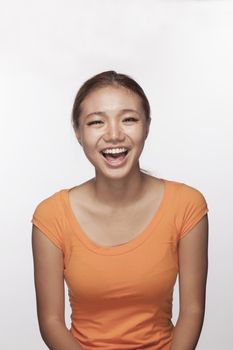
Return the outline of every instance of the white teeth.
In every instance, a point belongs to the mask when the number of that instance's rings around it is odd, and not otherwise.
[[[102,152],[108,154],[110,153],[112,154],[121,153],[127,151],[127,149],[125,148],[117,148],[115,149],[107,149]]]

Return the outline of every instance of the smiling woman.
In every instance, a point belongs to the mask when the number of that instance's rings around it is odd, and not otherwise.
[[[159,350],[193,350],[198,342],[204,317],[206,279],[207,275],[208,210],[206,200],[200,191],[184,183],[166,179],[157,178],[144,173],[140,167],[139,161],[149,130],[151,120],[149,103],[141,87],[129,76],[111,71],[107,71],[94,76],[83,84],[79,90],[75,99],[72,115],[72,123],[76,137],[85,154],[94,167],[95,176],[89,180],[74,187],[62,189],[40,202],[33,215],[32,244],[33,251],[38,317],[41,334],[48,347],[54,350],[90,350],[94,348],[104,350],[134,350],[138,349]],[[173,289],[179,274],[180,310],[176,326],[172,322],[172,307]],[[68,284],[72,326],[67,328],[64,319],[64,281]]]
[[[93,161],[94,149],[90,149],[88,144],[87,133],[92,142],[96,142],[95,149],[103,155],[108,165],[116,169],[124,165],[131,147],[129,141],[136,137],[141,137],[141,139],[136,141],[140,147],[139,153],[137,154],[135,159],[139,158],[142,149],[149,130],[150,120],[150,108],[149,103],[141,87],[135,81],[128,77],[121,74],[115,74],[112,72],[107,74],[105,73],[100,74],[87,81],[80,89],[76,97],[73,108],[72,121],[77,138],[82,146],[86,155],[93,165]],[[103,142],[104,146],[99,151]],[[131,167],[131,171],[136,170]],[[104,137],[99,136],[104,134]],[[127,133],[129,137],[126,137]]]

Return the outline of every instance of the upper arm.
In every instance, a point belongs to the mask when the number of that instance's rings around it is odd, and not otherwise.
[[[189,233],[179,240],[178,248],[179,266],[179,285],[180,307],[180,312],[192,311],[196,312],[204,312],[205,306],[205,298],[206,284],[208,269],[208,217],[206,213],[202,218]]]
[[[34,265],[34,276],[37,304],[37,310],[40,326],[44,321],[48,321],[54,319],[64,322],[64,291],[63,258],[63,254],[62,250],[55,246],[37,226],[33,225],[32,232],[32,246]]]

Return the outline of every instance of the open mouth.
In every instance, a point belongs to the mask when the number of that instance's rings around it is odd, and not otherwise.
[[[128,150],[125,151],[117,153],[109,153],[101,152],[101,153],[106,159],[110,158],[115,159],[119,158],[124,157],[128,154]]]
[[[129,150],[125,148],[119,149],[106,149],[100,152],[104,158],[107,163],[111,166],[116,167],[120,166],[124,164]]]

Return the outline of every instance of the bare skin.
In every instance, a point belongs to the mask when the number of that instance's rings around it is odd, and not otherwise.
[[[162,180],[142,173],[142,186],[141,191],[135,191],[133,202],[122,205],[110,205],[96,199],[94,178],[85,183],[70,190],[69,197],[70,204],[78,222],[90,239],[101,246],[116,246],[128,242],[142,232],[150,222],[156,213],[164,195],[164,185]]]
[[[164,193],[164,186],[160,179],[143,174],[140,170],[139,160],[149,129],[149,123],[145,118],[139,97],[123,88],[107,87],[93,92],[85,98],[82,104],[82,112],[80,118],[80,126],[76,133],[77,138],[87,157],[95,168],[95,177],[87,182],[72,189],[69,194],[70,203],[79,223],[92,240],[101,245],[110,246],[124,244],[139,234],[149,223],[159,206]],[[203,322],[205,306],[205,295],[208,261],[208,219],[206,214],[188,234],[180,240],[178,247],[179,263],[180,263],[179,278],[180,311],[178,320],[176,325],[170,350],[194,350],[200,335]],[[32,236],[35,282],[37,301],[38,318],[42,337],[50,350],[78,350],[82,349],[80,345],[67,329],[64,319],[64,299],[63,252],[52,243],[38,228],[33,225]],[[127,162],[117,169],[107,165],[100,152],[105,147],[117,147],[124,146],[129,149]],[[105,231],[106,222],[110,224],[111,230]]]
[[[174,331],[172,343],[169,350],[195,350],[199,339],[203,324],[205,309],[205,302],[206,284],[208,269],[208,217],[207,213],[188,234],[180,240],[178,249],[179,263],[179,291],[180,307],[179,316]]]
[[[65,323],[64,308],[64,279],[63,272],[64,268],[63,255],[62,251],[53,244],[37,227],[33,225],[32,234],[32,242],[34,265],[34,272],[37,306],[38,321],[42,338],[50,350],[82,350],[81,346],[71,334],[67,328]]]

